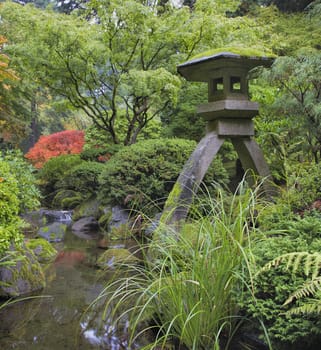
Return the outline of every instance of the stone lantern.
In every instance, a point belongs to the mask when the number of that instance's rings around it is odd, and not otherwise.
[[[189,81],[204,82],[208,84],[208,103],[199,106],[197,113],[207,121],[206,134],[197,147],[187,162],[166,202],[163,214],[164,221],[168,223],[178,222],[186,217],[194,195],[207,170],[226,138],[231,140],[245,171],[251,169],[250,173],[266,178],[270,177],[269,168],[258,145],[252,137],[254,133],[253,119],[258,113],[258,104],[249,100],[248,83],[248,74],[250,70],[258,66],[269,67],[273,62],[273,57],[262,57],[239,54],[228,52],[221,52],[215,54],[191,60],[178,66],[178,72]],[[266,180],[263,187],[267,194],[271,194],[272,189]],[[254,182],[254,176],[250,177],[250,181]]]

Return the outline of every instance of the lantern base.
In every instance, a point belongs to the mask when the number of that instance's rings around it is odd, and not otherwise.
[[[216,129],[208,132],[199,143],[197,147],[192,154],[186,163],[173,188],[165,204],[161,219],[161,222],[171,225],[175,228],[179,230],[180,223],[186,219],[190,207],[194,196],[197,192],[198,188],[206,173],[212,161],[225,141],[226,137],[219,135]],[[263,178],[263,191],[268,198],[272,198],[276,193],[275,187],[271,185],[271,177],[268,165],[265,161],[263,154],[257,143],[250,137],[238,137],[231,138],[234,147],[238,154],[240,160],[245,171],[252,170],[248,172],[248,179],[251,185],[254,185],[258,177]]]

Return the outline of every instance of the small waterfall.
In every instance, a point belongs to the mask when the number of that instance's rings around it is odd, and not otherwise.
[[[72,221],[72,211],[70,210],[52,210],[44,209],[41,211],[41,215],[45,217],[46,217],[48,223],[57,222],[61,222],[67,224],[71,223]]]
[[[61,216],[59,220],[61,222],[71,222],[72,220],[72,211],[70,211],[64,210],[66,211],[61,211]]]

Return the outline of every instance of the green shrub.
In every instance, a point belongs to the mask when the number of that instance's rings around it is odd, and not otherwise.
[[[278,350],[305,349],[315,349],[321,338],[321,321],[319,315],[291,315],[287,313],[292,305],[284,305],[289,296],[299,289],[303,284],[306,279],[304,265],[297,266],[295,275],[288,267],[286,263],[281,263],[273,269],[265,270],[256,275],[254,286],[254,300],[252,294],[248,292],[243,294],[243,299],[239,297],[239,304],[251,319],[263,321],[264,325],[268,331],[273,347]],[[271,223],[270,237],[264,237],[259,241],[252,245],[252,253],[254,256],[256,265],[253,273],[261,270],[263,266],[278,257],[288,253],[297,252],[318,252],[321,248],[321,223],[320,219],[313,216],[309,216],[302,218],[298,216],[289,216],[288,219],[284,217]]]
[[[61,189],[72,190],[76,192],[81,192],[85,196],[90,194],[95,193],[99,185],[98,178],[104,167],[102,163],[84,161],[79,164],[74,166],[70,170],[65,172],[64,176],[56,183],[56,188]]]
[[[321,163],[316,164],[314,163],[293,163],[288,170],[288,174],[286,180],[286,187],[282,195],[282,199],[295,210],[300,210],[304,209],[313,203],[317,199],[321,198],[321,185],[320,181],[321,175]]]
[[[22,236],[19,231],[21,224],[21,220],[18,216],[20,206],[18,181],[14,175],[10,166],[7,161],[0,161],[0,175],[1,173],[0,182],[0,257],[4,256],[3,255],[10,246],[10,244],[14,242],[18,244],[22,242]]]
[[[80,155],[83,160],[89,161],[104,162],[110,159],[110,157],[117,153],[122,146],[120,145],[110,144],[112,145],[97,146],[90,148],[85,148]]]
[[[19,151],[15,150],[16,151],[8,151],[4,154],[0,154],[0,160],[6,162],[9,166],[11,170],[17,180],[19,204],[19,214],[27,210],[33,210],[39,206],[40,192],[36,185],[36,179],[34,173],[34,168],[23,158],[23,154]]]
[[[122,149],[106,163],[103,171],[99,179],[100,183],[99,196],[103,203],[110,204],[117,204],[130,206],[138,209],[142,209],[148,204],[161,207],[172,188],[185,163],[196,147],[196,142],[179,139],[158,139],[143,141]],[[205,182],[209,183],[214,180],[219,182],[223,182],[227,180],[227,174],[221,163],[221,159],[218,157],[214,160],[212,168],[208,172]],[[148,211],[153,211],[149,207]]]
[[[46,202],[50,203],[52,198],[54,195],[57,188],[56,184],[63,179],[66,173],[75,166],[83,162],[79,155],[62,155],[51,159],[47,161],[41,170],[40,169],[38,175],[39,185],[41,190],[43,194],[46,198]]]

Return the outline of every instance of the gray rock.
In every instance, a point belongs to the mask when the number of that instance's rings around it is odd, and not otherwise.
[[[72,217],[73,221],[76,221],[82,218],[86,217],[90,217],[99,218],[99,217],[102,213],[101,209],[100,208],[100,204],[96,196],[91,196],[91,197],[86,200],[85,200],[74,209]]]
[[[99,228],[98,221],[93,217],[84,217],[75,222],[72,226],[72,232],[80,238],[89,239],[97,238]]]
[[[23,218],[27,222],[40,227],[49,223],[58,222],[62,222],[66,224],[67,224],[71,223],[72,217],[72,211],[66,210],[59,210],[39,209],[41,210],[29,212],[24,215]]]
[[[110,222],[110,227],[118,227],[123,224],[127,224],[130,218],[127,210],[119,206],[115,206],[110,210],[112,210],[112,214]]]
[[[5,266],[0,267],[0,297],[7,297],[5,298],[17,297],[31,293],[43,289],[45,285],[45,277],[40,264],[34,254],[27,248],[24,246],[17,249],[10,248],[11,253],[7,258]]]

